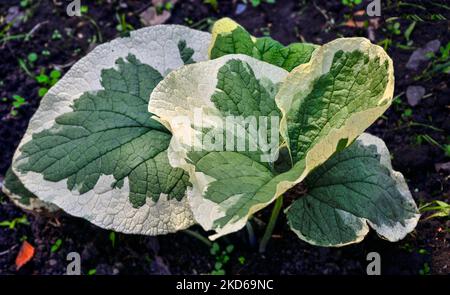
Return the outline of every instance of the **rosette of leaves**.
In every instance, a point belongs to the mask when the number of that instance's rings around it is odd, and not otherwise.
[[[313,244],[325,246],[339,246],[360,241],[367,233],[369,225],[390,242],[398,240],[414,229],[419,217],[416,206],[402,176],[393,170],[388,160],[387,150],[382,141],[368,135],[360,136],[391,104],[394,90],[393,62],[383,49],[364,38],[341,38],[319,47],[306,44],[284,46],[269,38],[256,39],[230,19],[223,19],[215,24],[209,53],[211,60],[186,66],[168,75],[152,92],[148,110],[174,133],[168,150],[171,164],[189,172],[192,187],[187,194],[195,219],[206,230],[216,231],[210,238],[214,239],[243,228],[250,216],[273,202],[288,190],[302,182],[307,188],[307,193],[299,197],[286,211],[290,226],[300,238]],[[266,152],[263,148],[243,151],[228,149],[222,139],[228,135],[236,137],[233,127],[228,128],[226,122],[230,116],[247,118],[265,116],[278,117],[281,142],[277,148],[280,156],[269,161],[262,157]],[[261,138],[244,124],[240,124],[244,132],[239,133],[246,144],[256,146]],[[274,123],[265,130],[270,134]]]
[[[213,239],[241,229],[251,215],[272,203],[301,182],[307,189],[286,210],[289,225],[300,238],[317,245],[338,246],[360,241],[371,227],[386,239],[394,241],[402,238],[415,227],[418,218],[417,209],[401,174],[392,170],[387,149],[381,140],[363,133],[389,106],[392,100],[394,81],[392,61],[382,49],[363,38],[342,38],[321,46],[298,43],[285,46],[270,38],[255,38],[229,18],[216,22],[211,34],[179,26],[156,26],[131,32],[130,36],[99,46],[78,62],[45,96],[14,156],[11,175],[16,181],[5,182],[3,190],[11,195],[26,190],[30,197],[53,204],[73,215],[84,218],[99,226],[121,232],[155,235],[178,231],[197,223],[207,230],[214,230]],[[234,133],[224,123],[229,116],[276,118],[263,128],[264,134],[255,133],[245,125],[236,125],[244,132]],[[257,148],[246,151],[226,147],[227,143],[216,140],[216,135],[230,134],[237,141]],[[274,134],[279,143],[274,147],[275,153],[259,146],[260,140],[268,140],[268,134]],[[196,110],[201,110],[200,127],[177,119],[196,120]],[[208,148],[198,142],[198,138],[209,139]]]

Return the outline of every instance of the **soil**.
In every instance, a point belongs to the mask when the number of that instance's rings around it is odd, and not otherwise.
[[[399,6],[397,1],[389,1],[392,5],[382,7],[382,16],[369,22],[371,30],[359,25],[368,19],[366,15],[354,16],[355,22],[344,26],[353,12],[363,9],[363,4],[352,9],[337,1],[305,1],[277,0],[275,4],[263,3],[256,8],[248,4],[244,12],[236,16],[236,7],[242,1],[219,1],[219,11],[200,0],[176,2],[167,23],[188,25],[206,31],[213,20],[225,16],[232,17],[256,36],[267,34],[285,44],[300,41],[322,44],[341,36],[356,36],[369,37],[369,30],[375,43],[388,39],[393,43],[387,50],[394,61],[397,102],[368,131],[384,139],[391,152],[394,168],[403,173],[417,203],[422,204],[437,199],[449,202],[449,171],[437,171],[435,164],[450,161],[441,148],[429,141],[418,142],[418,136],[426,134],[442,146],[449,143],[450,128],[448,74],[436,74],[430,79],[414,80],[429,63],[422,64],[417,71],[408,70],[405,66],[414,50],[437,38],[444,45],[449,42],[449,21],[430,20],[438,13],[449,20],[450,14],[448,9],[431,5],[431,1],[413,1],[418,5],[425,6],[425,10],[412,5]],[[95,269],[97,274],[209,274],[214,268],[215,258],[201,241],[182,233],[156,237],[148,237],[116,233],[114,243],[110,239],[111,233],[82,220],[63,213],[52,217],[37,216],[21,211],[4,197],[0,206],[0,221],[9,220],[26,215],[30,225],[19,224],[13,229],[0,226],[0,274],[63,274],[66,270],[68,252],[80,252],[82,259],[82,273]],[[124,14],[128,23],[135,28],[142,27],[138,14],[149,6],[148,1],[89,1],[87,14],[82,17],[70,17],[66,15],[64,1],[36,0],[26,7],[20,7],[20,0],[0,4],[0,33],[5,28],[4,19],[11,7],[17,7],[27,18],[9,29],[8,34],[14,36],[31,32],[29,40],[15,39],[0,43],[0,99],[0,123],[0,178],[5,174],[17,146],[27,127],[28,121],[39,105],[38,84],[19,67],[18,59],[26,60],[29,53],[36,52],[40,58],[28,69],[37,75],[41,68],[50,69],[57,68],[64,72],[99,43],[108,41],[118,36],[116,14]],[[445,218],[422,219],[414,232],[398,243],[389,243],[370,233],[362,243],[342,248],[327,248],[315,247],[301,241],[288,228],[281,214],[266,254],[259,254],[254,244],[250,242],[245,229],[219,240],[221,246],[234,245],[234,250],[224,268],[227,274],[366,274],[366,255],[373,250],[381,254],[382,274],[450,274],[449,220]],[[37,249],[34,258],[20,270],[16,270],[15,259],[24,238]],[[427,96],[416,107],[409,106],[404,93],[409,85],[425,86]],[[409,49],[397,45],[406,43],[404,33],[414,15],[426,21],[418,21],[411,36],[412,44]],[[14,93],[25,97],[27,103],[12,113],[11,101]],[[397,35],[388,30],[388,20],[394,18],[401,24],[402,33]],[[267,221],[271,208],[267,208],[256,215],[256,220]],[[256,237],[261,236],[265,225],[254,222]],[[52,251],[52,247],[59,238],[62,242],[60,248]],[[46,56],[41,54],[44,49],[51,53]]]

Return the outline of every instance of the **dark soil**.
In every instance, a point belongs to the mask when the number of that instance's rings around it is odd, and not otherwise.
[[[427,135],[441,145],[449,144],[450,124],[450,95],[448,74],[436,74],[430,79],[414,80],[426,66],[426,62],[416,72],[406,69],[406,64],[413,50],[424,45],[429,41],[439,39],[444,46],[449,40],[449,22],[445,20],[434,20],[437,13],[449,20],[450,14],[448,9],[431,5],[431,1],[402,1],[425,6],[426,10],[410,5],[399,6],[397,1],[390,1],[391,6],[383,5],[378,27],[371,23],[375,43],[388,39],[393,41],[388,51],[395,65],[397,101],[368,131],[384,139],[392,154],[394,168],[404,174],[418,205],[437,199],[449,202],[449,171],[437,171],[434,164],[449,162],[449,158],[440,147],[428,141],[418,142],[418,136]],[[13,229],[0,226],[0,274],[64,274],[67,266],[66,255],[74,251],[81,253],[83,274],[96,268],[96,274],[199,274],[210,273],[214,267],[215,259],[203,243],[183,233],[151,237],[116,234],[114,246],[110,239],[110,232],[99,228],[83,220],[63,214],[51,218],[25,213],[3,198],[0,207],[0,221],[11,220],[26,214],[30,225],[19,224]],[[126,15],[127,22],[135,28],[141,27],[138,14],[148,6],[148,1],[90,1],[88,13],[83,17],[67,17],[63,1],[42,0],[21,8],[18,0],[0,3],[0,33],[5,27],[5,18],[10,7],[19,7],[28,19],[16,24],[0,37],[32,33],[26,42],[23,38],[0,42],[0,177],[5,174],[17,145],[25,131],[29,120],[39,105],[38,84],[19,67],[18,59],[26,60],[29,53],[36,52],[40,58],[28,69],[37,75],[42,67],[49,70],[57,68],[65,72],[74,63],[99,43],[118,37],[116,13]],[[262,256],[248,240],[245,229],[218,241],[223,247],[232,243],[235,247],[225,268],[228,274],[366,274],[366,254],[375,251],[381,253],[383,274],[417,274],[421,273],[450,274],[449,218],[422,220],[414,232],[398,243],[389,243],[371,233],[362,243],[342,248],[323,248],[311,246],[299,240],[287,227],[284,217],[280,217],[267,253]],[[166,22],[189,25],[206,31],[213,20],[223,16],[233,17],[257,37],[268,33],[274,38],[286,44],[300,40],[320,44],[327,42],[341,36],[369,36],[368,29],[343,25],[354,12],[363,9],[363,5],[351,9],[342,5],[340,1],[304,1],[278,0],[273,5],[264,3],[254,9],[250,4],[241,15],[235,14],[238,1],[219,1],[219,12],[200,0],[178,1],[172,12],[172,17]],[[14,261],[24,238],[36,248],[35,257],[17,272]],[[404,94],[409,85],[425,86],[427,95],[416,107],[410,107]],[[418,21],[411,37],[413,42],[409,50],[397,45],[406,43],[403,33],[415,15],[425,21]],[[388,31],[387,19],[398,16],[402,33],[398,35]],[[11,101],[14,94],[25,96],[27,103],[12,113]],[[269,207],[256,216],[258,220],[267,221],[271,211]],[[254,222],[256,235],[261,236],[264,226]],[[60,238],[62,242],[61,247],[52,253],[51,247]],[[367,20],[367,16],[355,16],[356,23]],[[41,55],[42,50],[49,50],[50,56]],[[59,31],[61,38],[55,37],[55,30]],[[448,1],[435,1],[444,5]]]

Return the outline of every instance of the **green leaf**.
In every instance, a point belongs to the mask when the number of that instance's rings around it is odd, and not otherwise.
[[[190,200],[196,220],[207,230],[213,229],[217,232],[209,238],[213,239],[242,228],[251,215],[269,204],[286,191],[300,182],[313,170],[322,164],[337,151],[343,150],[349,145],[388,108],[392,100],[394,79],[392,62],[383,49],[362,38],[342,38],[326,44],[316,51],[308,63],[300,65],[287,75],[281,68],[241,55],[229,55],[198,65],[190,65],[174,73],[162,81],[152,94],[149,108],[174,134],[169,151],[170,164],[187,170],[193,183]],[[211,146],[204,143],[218,135],[235,134],[225,125],[228,116],[255,117],[275,117],[277,125],[281,113],[282,118],[280,122],[281,145],[274,148],[289,148],[291,164],[283,171],[274,162],[277,154],[268,154],[262,148],[238,150],[235,144],[229,147],[219,139]],[[256,146],[262,137],[251,133],[251,129],[242,123],[243,133],[237,138],[245,141],[246,147]],[[174,119],[184,116],[195,122],[195,108],[206,116],[200,120],[202,128],[178,122]],[[268,125],[267,136],[274,130],[279,130]],[[208,116],[217,116],[221,123]]]
[[[380,62],[379,57],[371,58],[364,52],[357,50],[346,52],[339,50],[334,54],[329,71],[319,76],[312,83],[310,93],[297,97],[286,116],[287,133],[292,159],[296,162],[304,158],[308,150],[321,139],[321,133],[327,132],[331,126],[338,128],[343,125],[348,117],[366,109],[376,108],[384,94],[388,80],[388,61]]]
[[[402,175],[392,170],[390,162],[390,154],[382,140],[369,134],[362,134],[353,144],[343,151],[335,155],[309,175],[304,182],[307,191],[305,195],[300,195],[296,201],[286,210],[288,222],[292,229],[302,239],[315,245],[324,246],[341,246],[361,241],[369,230],[368,225],[375,229],[381,236],[390,241],[398,241],[414,229],[420,216],[417,208]]]
[[[115,247],[116,241],[116,236],[115,232],[111,231],[109,234],[109,239],[111,242],[113,248]]]
[[[194,63],[194,62],[192,58],[194,51],[192,48],[187,47],[186,42],[185,40],[180,40],[178,43],[178,49],[181,57],[185,65],[186,64],[190,64]]]
[[[50,73],[50,77],[53,79],[59,79],[61,76],[61,72],[58,70],[52,70]]]
[[[130,191],[129,199],[134,207],[142,207],[149,196],[156,203],[162,194],[167,195],[169,199],[181,200],[185,194],[188,177],[181,169],[172,169],[169,164],[166,151],[172,134],[145,111],[151,91],[162,79],[161,74],[150,66],[143,64],[133,55],[129,55],[126,60],[117,59],[118,69],[105,69],[102,73],[102,85],[105,89],[94,93],[86,93],[73,102],[73,110],[56,118],[56,123],[52,128],[33,135],[33,140],[21,147],[22,156],[18,160],[27,159],[17,166],[19,171],[41,173],[45,180],[56,182],[66,179],[68,190],[76,190],[81,194],[93,190],[102,175],[113,175],[116,181],[109,183],[111,187],[122,186],[126,177],[129,181]]]
[[[50,79],[49,78],[46,74],[38,74],[40,75],[36,76],[36,81],[40,84],[44,84],[44,85],[49,83]]]
[[[177,26],[159,26],[131,32],[130,37],[117,39],[98,47],[74,66],[45,96],[20,145],[13,164],[14,170],[26,187],[41,199],[55,203],[71,214],[83,217],[102,227],[120,232],[154,235],[177,231],[192,225],[194,221],[185,196],[189,180],[188,174],[181,169],[171,167],[167,154],[171,133],[146,111],[151,93],[164,76],[185,63],[177,53],[179,41],[184,40],[189,48],[193,49],[192,60],[198,61],[206,59],[209,34]],[[53,71],[52,80],[60,75]]]
[[[26,189],[15,174],[13,173],[11,168],[7,170],[3,184],[2,189],[7,195],[11,197],[14,196],[14,199],[24,205],[30,205],[30,199],[34,199],[37,197]]]
[[[62,244],[62,240],[61,239],[57,239],[53,245],[51,247],[51,251],[52,253],[57,252],[60,248]]]
[[[148,110],[157,115],[165,125],[169,125],[174,135],[169,153],[171,164],[191,172],[191,178],[195,181],[190,202],[196,220],[206,229],[213,229],[222,233],[234,231],[238,220],[238,227],[248,215],[253,206],[270,201],[271,195],[266,192],[265,185],[273,179],[274,174],[270,144],[275,144],[274,149],[278,148],[279,130],[274,128],[274,141],[272,127],[279,124],[280,114],[274,100],[279,84],[287,74],[285,70],[244,55],[228,55],[205,63],[189,65],[171,74],[159,84],[152,94]],[[237,121],[236,125],[227,125],[226,121],[232,117],[239,118],[267,118],[267,128],[262,137],[252,133],[252,129],[246,125],[244,121]],[[185,115],[195,125],[185,124],[178,127],[175,120]],[[239,140],[247,147],[254,146],[254,151],[238,151]],[[191,142],[189,134],[196,134],[201,140]],[[234,142],[228,148],[226,139],[230,134]],[[265,135],[271,138],[267,140],[268,146],[260,144]],[[196,121],[195,114],[199,110],[202,114],[200,121]],[[205,148],[210,142],[215,141],[210,148]],[[234,127],[242,131],[233,133]],[[259,121],[255,121],[259,130]],[[220,140],[223,135],[226,140]]]
[[[41,97],[46,96],[44,95],[48,92],[48,88],[42,87],[40,88],[39,88],[38,92],[38,96]]]
[[[258,38],[253,37],[243,28],[229,18],[223,18],[215,23],[212,31],[213,35],[213,40],[210,46],[210,59],[214,59],[229,54],[244,54],[280,67],[288,71],[290,71],[297,66],[308,62],[317,46],[305,43],[293,43],[288,46],[284,46],[280,43],[268,37]]]

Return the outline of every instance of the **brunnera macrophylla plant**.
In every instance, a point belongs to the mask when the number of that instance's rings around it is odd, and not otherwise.
[[[73,215],[82,217],[101,227],[127,233],[158,235],[185,229],[196,223],[214,232],[209,238],[214,239],[242,228],[253,214],[274,202],[279,202],[287,190],[294,188],[295,199],[285,211],[289,225],[300,238],[314,245],[340,246],[361,241],[371,226],[382,238],[396,242],[414,229],[419,218],[416,206],[402,175],[392,169],[389,152],[381,139],[363,132],[391,105],[394,87],[393,63],[383,49],[362,38],[340,38],[322,46],[300,43],[285,46],[270,38],[255,38],[231,19],[222,19],[215,23],[211,34],[175,25],[161,25],[134,31],[130,36],[99,46],[77,63],[45,96],[15,154],[10,175],[5,181],[3,189],[17,201],[27,202],[29,209],[32,199],[50,203]],[[230,117],[234,118],[233,124],[227,124]]]

